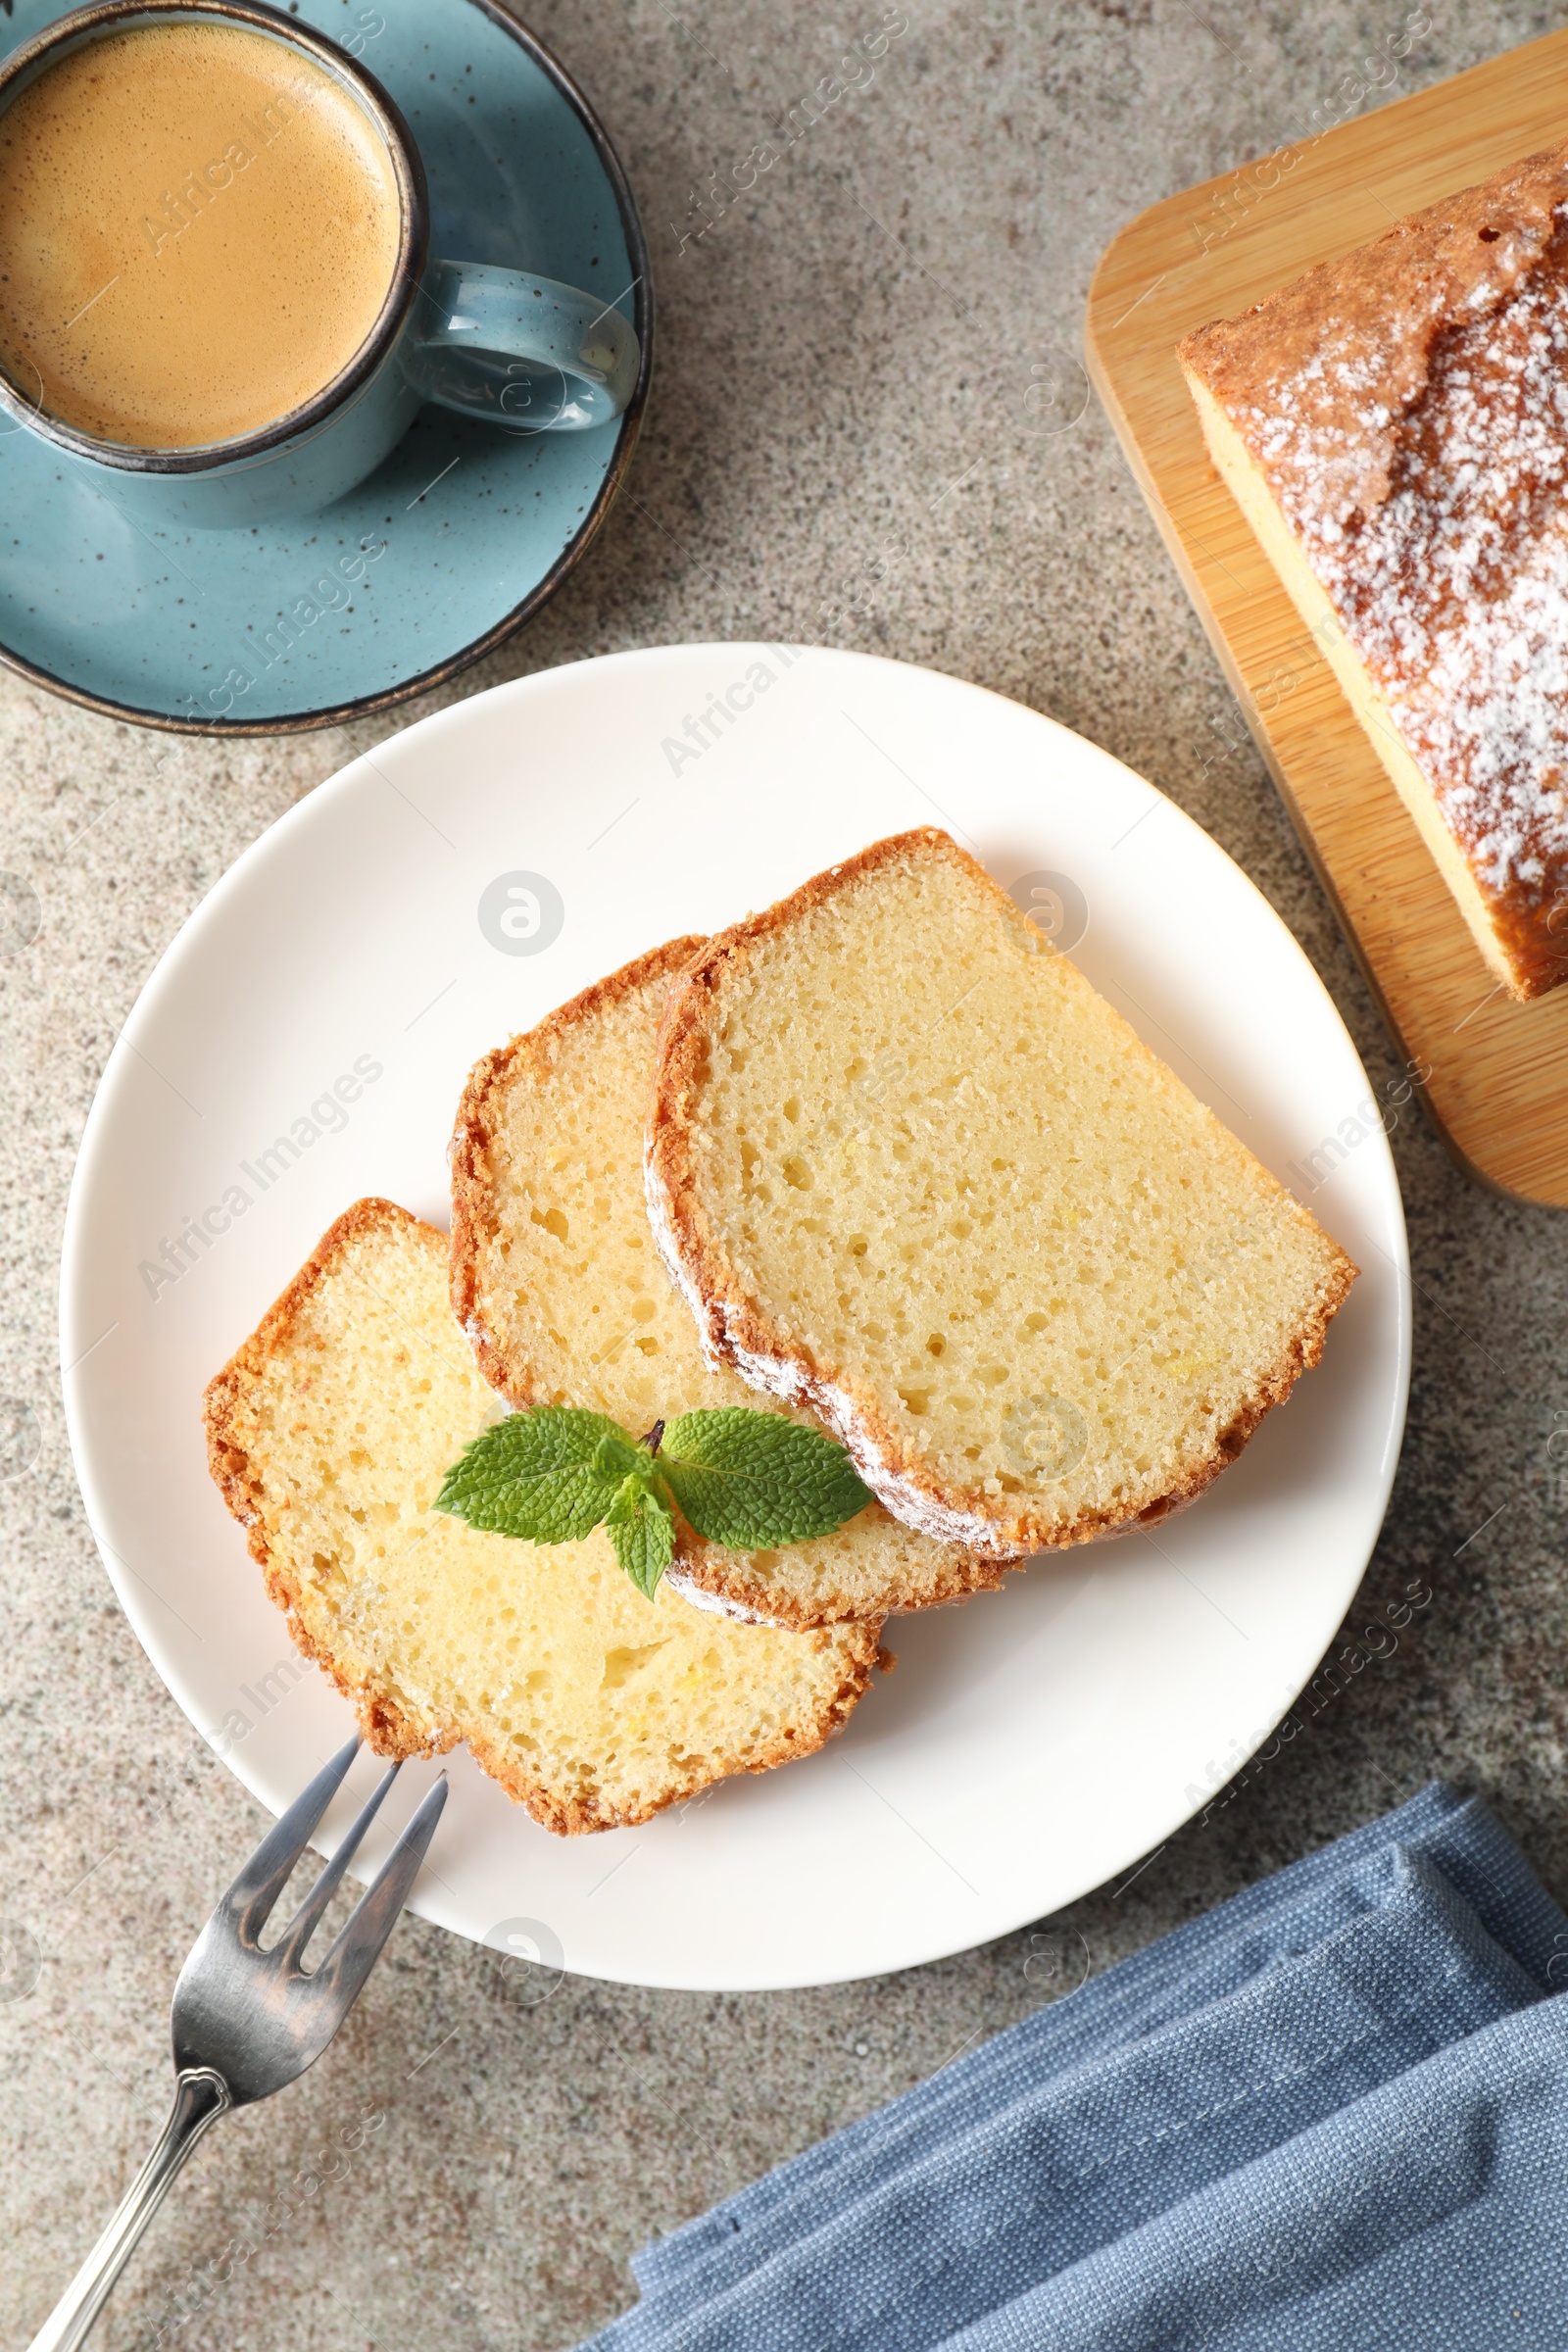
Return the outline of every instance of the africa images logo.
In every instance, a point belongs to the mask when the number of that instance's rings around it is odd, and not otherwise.
[[[564,921],[564,904],[557,887],[546,877],[533,871],[517,870],[496,876],[481,895],[477,910],[479,928],[491,947],[508,956],[528,956],[545,951],[560,937]]]
[[[666,735],[660,746],[673,775],[679,776],[684,766],[694,763],[722,739],[723,732],[733,726],[780,677],[802,658],[800,651],[771,645],[768,649],[778,665],[776,669],[760,658],[727,687],[710,696],[699,713],[683,713],[681,735]]]
[[[246,1180],[230,1182],[219,1200],[195,1216],[187,1215],[173,1237],[161,1237],[157,1255],[142,1258],[137,1269],[149,1296],[156,1301],[165,1290],[178,1282],[259,1199],[274,1185],[324,1136],[341,1132],[349,1124],[350,1108],[383,1074],[382,1062],[363,1054],[321,1095],[266,1148],[238,1163],[238,1176]]]

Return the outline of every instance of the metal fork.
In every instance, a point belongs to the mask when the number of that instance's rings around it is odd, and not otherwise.
[[[223,2113],[278,2091],[309,2068],[330,2043],[379,1956],[424,1857],[448,1791],[444,1775],[427,1793],[318,1968],[308,1974],[302,1965],[305,1948],[399,1768],[389,1768],[277,1943],[264,1953],[259,1936],[309,1840],[362,1744],[357,1736],[335,1755],[274,1825],[215,1909],[179,1974],[171,2010],[176,2096],[164,2132],[112,2220],[32,2344],[29,2352],[72,2352],[82,2343],[156,2209],[199,2139]]]

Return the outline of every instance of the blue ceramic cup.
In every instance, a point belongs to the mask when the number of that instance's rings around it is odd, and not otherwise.
[[[0,72],[0,113],[68,52],[132,26],[194,19],[245,26],[310,58],[354,100],[387,153],[401,211],[398,258],[382,308],[367,339],[344,368],[296,409],[240,437],[200,446],[151,449],[94,437],[48,413],[39,380],[30,387],[0,364],[0,405],[86,471],[129,517],[144,524],[216,529],[240,527],[325,507],[373,471],[405,433],[421,404],[430,401],[515,433],[590,430],[617,417],[632,397],[641,357],[635,332],[619,311],[579,290],[516,270],[431,257],[425,172],[407,123],[388,94],[356,60],[315,30],[251,0],[103,0],[67,16],[14,53]]]

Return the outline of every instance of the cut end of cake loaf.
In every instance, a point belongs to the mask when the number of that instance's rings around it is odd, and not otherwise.
[[[452,1299],[487,1381],[517,1407],[565,1403],[608,1413],[635,1434],[688,1411],[762,1402],[732,1369],[705,1367],[689,1311],[672,1289],[652,1241],[641,1160],[660,1019],[671,981],[704,942],[678,939],[636,959],[476,1064],[462,1099],[453,1141]],[[910,1529],[876,1504],[826,1537],[765,1553],[730,1552],[680,1527],[676,1562],[665,1581],[689,1601],[717,1613],[804,1628],[927,1607],[999,1584],[1002,1565]]]
[[[765,1770],[816,1749],[844,1722],[866,1688],[878,1651],[874,1625],[805,1634],[705,1618],[662,1589],[650,1604],[621,1572],[603,1529],[581,1543],[549,1547],[481,1533],[431,1507],[446,1469],[499,1409],[449,1311],[447,1238],[388,1201],[361,1200],[332,1227],[292,1284],[206,1393],[210,1468],[301,1650],[320,1664],[354,1705],[369,1744],[390,1758],[441,1752],[464,1740],[482,1767],[548,1829],[564,1835],[636,1824],[727,1775]]]
[[[1311,1364],[1356,1271],[1341,1250],[947,835],[926,828],[879,843],[710,942],[678,975],[663,1020],[646,1163],[651,1222],[710,1353],[767,1392],[808,1404],[836,1429],[887,1507],[927,1533],[1009,1559],[1156,1519],[1199,1494]]]
[[[1568,976],[1568,440],[1561,391],[1568,362],[1568,151],[1559,146],[1402,220],[1351,254],[1319,266],[1243,315],[1189,335],[1177,352],[1212,457],[1401,795],[1491,969],[1519,1001],[1544,995]]]

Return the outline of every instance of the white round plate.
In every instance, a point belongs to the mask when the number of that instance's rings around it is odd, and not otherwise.
[[[106,1070],[75,1169],[63,1270],[63,1362],[72,1441],[90,1518],[121,1601],[177,1701],[258,1798],[278,1811],[352,1727],[344,1701],[301,1665],[205,1469],[201,1393],[342,1207],[374,1193],[447,1224],[446,1145],[462,1081],[476,1056],[639,952],[673,935],[719,927],[881,835],[941,822],[1007,887],[1047,874],[1040,906],[1068,907],[1075,961],[1189,1084],[1302,1198],[1363,1269],[1316,1369],[1198,1505],[1155,1530],[1039,1560],[997,1594],[889,1625],[898,1667],[819,1756],[719,1788],[639,1829],[563,1840],[538,1828],[460,1752],[447,1760],[454,1790],[414,1907],[469,1938],[521,1931],[578,1974],[676,1987],[747,1989],[852,1979],[930,1961],[1048,1915],[1137,1862],[1232,1777],[1304,1687],[1356,1591],[1386,1508],[1406,1407],[1410,1284],[1397,1180],[1358,1056],[1310,964],[1251,883],[1197,826],[1140,777],[1053,721],[948,676],[846,653],[717,644],[616,655],[506,685],[414,725],[322,785],[251,847],[186,924],[150,980]],[[322,1832],[328,1848],[376,1768],[364,1755]],[[399,1783],[398,1821],[438,1767],[417,1764]],[[345,1109],[333,1085],[359,1071],[361,1090]]]

